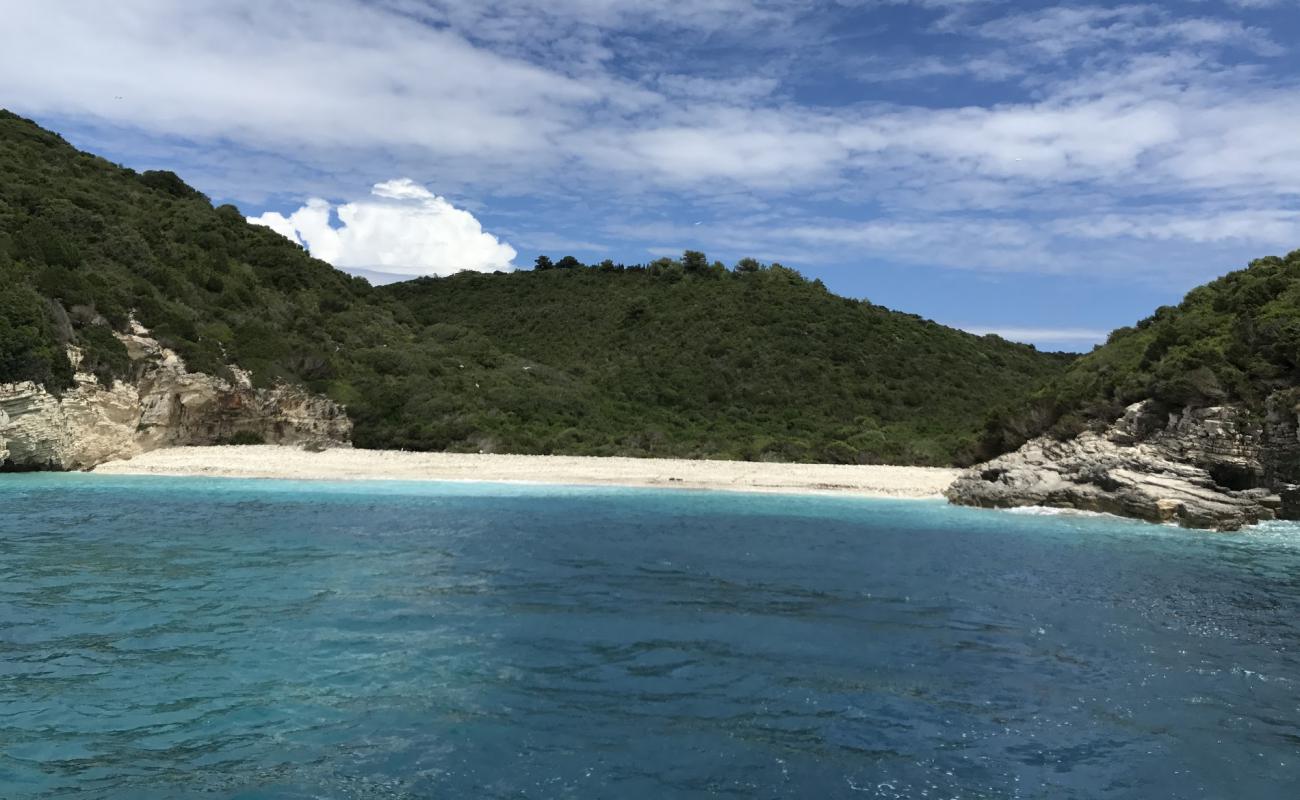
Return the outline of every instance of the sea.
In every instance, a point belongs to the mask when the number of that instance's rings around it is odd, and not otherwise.
[[[1274,523],[1237,535],[1191,531],[1099,516],[983,511],[928,501],[464,483],[251,481],[78,475],[0,475],[0,798],[234,799],[559,798],[1212,798],[1284,800],[1300,797],[1300,527]]]

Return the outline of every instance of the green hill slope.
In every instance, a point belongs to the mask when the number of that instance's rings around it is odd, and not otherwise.
[[[693,258],[644,269],[576,268],[498,275],[471,274],[377,289],[331,268],[268,229],[249,225],[234,206],[216,207],[170,172],[136,173],[79,151],[25,119],[0,111],[0,383],[33,379],[57,391],[72,380],[63,344],[82,346],[88,366],[105,379],[128,378],[129,362],[111,331],[124,329],[132,315],[185,357],[193,369],[221,374],[230,363],[252,370],[256,383],[298,382],[348,405],[362,447],[932,463],[967,461],[991,406],[1023,395],[1060,371],[1068,359],[989,337],[976,337],[907,315],[839,297],[781,267],[728,271]]]
[[[694,254],[695,271],[667,260],[645,268],[584,267],[495,275],[467,274],[395,285],[380,290],[406,304],[435,338],[480,334],[546,370],[559,370],[595,388],[600,405],[569,414],[560,440],[567,451],[601,453],[628,451],[691,456],[936,464],[967,460],[974,430],[988,409],[1056,372],[1067,360],[992,337],[977,337],[908,315],[837,296],[781,266],[731,272]],[[522,440],[507,422],[493,432],[515,445],[527,447],[553,433],[525,426]],[[515,412],[540,419],[530,407]]]
[[[984,436],[984,452],[990,454],[1013,449],[1029,437],[1050,431],[1061,438],[1113,420],[1131,403],[1150,398],[1169,410],[1237,402],[1262,418],[1267,400],[1289,393],[1291,407],[1300,401],[1300,250],[1283,257],[1267,257],[1189,292],[1179,305],[1163,307],[1134,326],[1114,330],[1105,345],[1078,359],[1071,367],[1034,394],[1028,404],[996,414]]]
[[[539,390],[568,402],[580,402],[586,388],[559,374],[536,379],[520,373],[515,360],[481,337],[465,337],[450,345],[428,337],[403,306],[375,292],[366,281],[339,272],[268,229],[248,224],[234,206],[215,207],[171,173],[136,173],[74,149],[56,135],[14,115],[0,111],[0,383],[33,379],[57,390],[70,384],[71,370],[61,346],[70,341],[85,349],[87,366],[106,379],[127,377],[128,359],[109,328],[124,329],[131,313],[164,343],[182,353],[191,369],[220,374],[230,362],[251,370],[260,386],[280,380],[304,384],[348,405],[358,445],[378,447],[445,447],[469,436],[460,412],[475,385],[501,396]],[[430,431],[430,420],[441,420],[441,427]]]

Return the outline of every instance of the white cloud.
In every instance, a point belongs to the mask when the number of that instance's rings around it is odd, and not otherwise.
[[[1295,5],[1300,4],[1300,0],[1228,0],[1229,4],[1237,7],[1251,9],[1261,9],[1272,8],[1289,5]]]
[[[451,274],[463,270],[487,271],[512,269],[516,250],[483,230],[476,217],[406,178],[375,184],[370,198],[336,206],[316,197],[288,216],[273,211],[248,219],[251,223],[264,225],[305,246],[315,256],[342,269],[366,273],[410,277]],[[331,214],[336,214],[340,226],[331,225]]]
[[[1300,212],[1269,209],[1265,210],[1226,210],[1218,213],[1206,214],[1193,212],[1151,214],[1147,213],[1109,214],[1093,218],[1076,218],[1063,221],[1053,226],[1057,232],[1074,237],[1096,239],[1112,239],[1124,237],[1162,241],[1178,240],[1198,244],[1209,244],[1235,241],[1265,244],[1285,248],[1300,245]]]
[[[939,77],[969,76],[979,80],[992,82],[1003,81],[1023,75],[1028,65],[1024,62],[1010,59],[1004,53],[986,56],[944,58],[933,56],[888,59],[877,56],[864,57],[849,73],[854,79],[866,83],[890,83],[898,81],[917,81]]]
[[[870,179],[887,192],[896,184],[986,178],[1010,182],[1096,182],[1111,190],[1165,181],[1167,188],[1255,185],[1257,191],[1296,186],[1300,149],[1289,124],[1300,101],[1297,86],[1256,83],[1184,50],[1188,43],[1225,44],[1267,40],[1235,21],[1175,17],[1152,6],[1064,7],[1005,17],[970,29],[973,36],[1014,40],[1048,52],[1141,43],[1150,53],[1110,57],[1074,76],[1040,84],[1037,100],[972,106],[807,106],[782,97],[771,74],[719,79],[657,72],[629,76],[595,62],[576,70],[524,50],[530,24],[538,38],[561,37],[562,23],[580,21],[599,45],[606,27],[670,25],[716,32],[730,24],[750,28],[796,18],[800,3],[693,0],[680,4],[603,0],[525,1],[506,12],[500,0],[481,5],[460,0],[388,0],[380,5],[347,0],[287,0],[273,5],[249,0],[195,0],[183,7],[163,0],[123,0],[112,4],[71,0],[49,4],[16,4],[0,29],[0,98],[29,114],[69,114],[132,126],[162,136],[229,142],[293,156],[336,173],[377,152],[406,171],[416,164],[438,163],[440,185],[476,184],[480,191],[533,191],[561,180],[568,186],[608,184],[610,169],[633,179],[621,185],[718,190],[717,182],[768,192],[797,193]],[[1007,78],[1008,60],[966,56],[952,61],[920,60],[909,66],[917,77],[989,69]],[[503,44],[498,51],[471,37]],[[546,47],[564,50],[562,38]]]
[[[274,4],[244,0],[196,0],[179,5],[168,0],[127,0],[111,4],[73,0],[50,4],[8,4],[0,32],[0,98],[32,113],[76,113],[176,136],[226,139],[257,147],[334,149],[408,147],[448,156],[472,154],[480,158],[541,158],[567,109],[602,98],[599,89],[548,70],[471,45],[463,37],[351,0],[283,0]]]
[[[1035,49],[1050,57],[1058,58],[1075,51],[1117,47],[1132,48],[1172,44],[1181,46],[1220,45],[1243,47],[1267,55],[1276,55],[1283,51],[1263,30],[1244,26],[1240,21],[1200,17],[1176,18],[1158,5],[1086,6],[1062,5],[996,19],[975,28],[978,35]]]

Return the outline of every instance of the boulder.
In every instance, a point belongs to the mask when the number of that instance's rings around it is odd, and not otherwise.
[[[1280,507],[1278,513],[1279,518],[1289,520],[1300,520],[1300,486],[1294,486],[1292,485],[1285,488],[1280,491]]]

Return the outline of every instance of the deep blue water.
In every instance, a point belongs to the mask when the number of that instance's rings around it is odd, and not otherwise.
[[[1243,535],[1197,533],[1102,518],[1032,516],[951,508],[938,503],[704,493],[399,483],[323,484],[60,475],[0,479],[0,797],[223,798],[733,797],[978,798],[1290,798],[1300,795],[1300,531],[1279,525]]]

